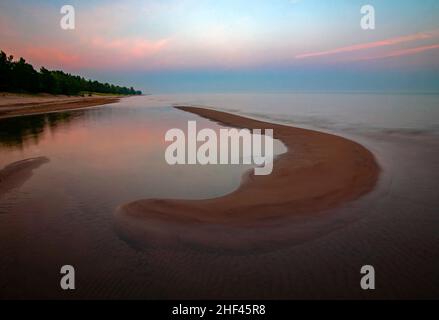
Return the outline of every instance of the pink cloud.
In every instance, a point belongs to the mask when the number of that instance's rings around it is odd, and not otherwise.
[[[41,65],[39,66],[55,65],[60,66],[64,65],[68,65],[74,67],[79,67],[83,64],[83,60],[79,55],[70,53],[69,50],[65,50],[58,48],[45,46],[45,47],[36,46],[32,47],[30,46],[26,46],[20,49],[20,56],[23,56],[26,60],[30,60],[34,64]]]
[[[342,53],[358,51],[376,48],[391,46],[398,44],[428,39],[433,38],[435,34],[433,33],[419,33],[410,35],[388,39],[379,41],[361,44],[333,49],[331,50],[309,53],[296,55],[296,59],[302,59],[316,57],[331,55]]]
[[[162,39],[155,41],[151,41],[144,39],[139,38],[129,39],[113,39],[107,40],[100,37],[96,37],[90,42],[94,50],[107,50],[123,54],[131,58],[147,57],[156,54],[166,46],[169,40],[167,39]]]
[[[142,64],[143,59],[152,58],[164,49],[168,42],[168,38],[155,41],[151,41],[139,38],[131,39],[113,39],[109,40],[98,37],[91,39],[84,39],[80,40],[79,44],[49,45],[44,46],[23,44],[13,46],[15,49],[7,53],[20,53],[16,57],[22,56],[33,64],[50,68],[64,68],[66,67],[76,69],[86,67],[94,68],[98,67],[109,68],[127,67]]]
[[[433,44],[435,45],[430,45],[412,48],[406,49],[396,50],[383,55],[373,57],[369,57],[357,59],[355,60],[368,60],[381,59],[386,58],[403,56],[412,55],[436,49],[439,49],[439,44]]]

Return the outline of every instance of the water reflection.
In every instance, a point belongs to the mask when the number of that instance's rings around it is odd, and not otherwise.
[[[0,120],[0,146],[16,149],[22,149],[27,145],[38,145],[39,142],[42,136],[48,131],[54,132],[61,127],[71,123],[71,122],[80,118],[85,114],[84,111],[78,111],[76,112],[63,112],[47,114],[26,116],[4,119]]]
[[[377,96],[363,102],[364,107],[354,104],[361,99],[311,96],[267,96],[254,94],[249,96],[225,95],[190,97],[139,97],[124,99],[119,104],[86,110],[0,120],[0,169],[27,158],[46,157],[51,160],[40,166],[22,186],[19,182],[0,202],[0,298],[154,298],[318,298],[363,297],[358,288],[358,266],[366,263],[376,266],[386,283],[382,283],[377,297],[402,297],[437,296],[437,285],[424,275],[436,275],[438,269],[437,220],[439,170],[437,137],[390,135],[386,132],[358,134],[359,140],[376,153],[382,167],[384,179],[378,195],[371,195],[340,209],[334,219],[362,218],[360,222],[309,243],[259,256],[252,251],[248,255],[192,254],[184,251],[169,255],[160,250],[153,255],[136,251],[114,232],[113,214],[118,205],[144,198],[174,198],[195,199],[216,197],[231,191],[240,184],[243,168],[233,166],[168,166],[164,159],[165,146],[164,135],[169,128],[185,129],[188,120],[197,119],[197,126],[220,129],[216,124],[170,107],[174,103],[195,103],[236,109],[241,113],[253,113],[301,124],[308,119],[319,125],[356,127],[358,118],[367,129],[377,126],[392,130],[400,128],[423,129],[437,126],[439,117],[436,97],[403,97],[406,102],[400,106],[398,98],[391,98],[390,105]],[[80,271],[81,285],[66,297],[59,289],[59,266],[69,263]],[[344,280],[330,272],[335,267]],[[300,226],[295,232],[306,231],[307,226]],[[408,108],[415,99],[417,108]],[[395,288],[403,282],[404,288]]]

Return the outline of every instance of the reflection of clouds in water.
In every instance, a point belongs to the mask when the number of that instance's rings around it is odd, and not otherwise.
[[[163,197],[208,198],[222,195],[238,187],[243,173],[250,167],[242,165],[180,166],[172,167],[167,164],[164,157],[166,146],[164,139],[165,133],[169,128],[183,128],[193,116],[171,107],[167,98],[164,103],[151,102],[149,97],[132,97],[104,107],[43,115],[37,115],[0,120],[0,167],[25,158],[45,155],[52,159],[51,164],[41,172],[64,182],[59,184],[58,188],[73,188],[72,197],[81,198],[83,185],[87,184],[87,190],[96,190],[95,201],[100,198],[103,203],[111,201],[123,203],[136,198],[151,197]],[[220,126],[207,120],[196,120],[201,127],[209,127],[219,131]],[[53,188],[47,179],[40,186]],[[191,188],[186,187],[190,180]]]

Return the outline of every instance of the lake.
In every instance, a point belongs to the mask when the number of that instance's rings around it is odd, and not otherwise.
[[[439,246],[439,216],[436,211],[439,206],[439,95],[311,93],[281,94],[259,94],[240,94],[156,95],[125,98],[118,103],[106,106],[44,115],[37,115],[0,120],[0,168],[19,160],[41,156],[50,160],[34,171],[32,177],[21,186],[0,197],[0,298],[255,298],[430,297],[438,294]],[[122,204],[145,198],[170,198],[201,199],[221,196],[236,189],[249,166],[169,166],[164,159],[166,144],[164,140],[165,132],[171,128],[186,129],[188,120],[196,119],[198,128],[208,127],[218,130],[223,126],[173,108],[174,104],[204,106],[232,112],[263,120],[314,129],[344,136],[362,143],[374,153],[382,169],[382,175],[376,190],[358,200],[336,209],[327,217],[325,223],[342,223],[341,227],[306,242],[263,253],[249,252],[246,256],[215,252],[199,252],[193,248],[174,253],[138,248],[118,234],[114,227],[114,210]],[[377,296],[358,290],[360,267],[365,264],[373,264],[379,276],[381,289]],[[76,268],[78,288],[74,293],[59,290],[60,266],[71,263]],[[318,228],[320,223],[310,216],[310,222],[301,228]]]

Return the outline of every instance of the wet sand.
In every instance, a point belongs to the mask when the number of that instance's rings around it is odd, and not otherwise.
[[[327,210],[356,199],[372,190],[378,180],[380,169],[372,153],[358,143],[334,135],[255,120],[215,110],[192,107],[178,107],[178,109],[192,113],[230,127],[254,129],[274,129],[274,138],[281,140],[289,150],[275,159],[273,171],[269,176],[255,176],[252,169],[246,173],[239,188],[235,191],[222,197],[204,200],[146,199],[122,205],[116,212],[117,229],[122,237],[141,248],[157,248],[176,249],[186,246],[206,250],[223,250],[240,253],[250,250],[272,250],[286,243],[290,245],[326,231],[317,227],[312,230],[304,228],[291,232],[291,225],[285,223],[286,219],[299,221],[322,214]]]
[[[12,163],[0,170],[0,198],[4,194],[15,188],[18,188],[26,182],[32,175],[33,170],[50,161],[45,157],[38,157],[34,158],[26,159]]]
[[[88,96],[84,97],[78,96],[73,97],[63,96],[57,96],[44,94],[36,95],[25,95],[4,93],[0,95],[0,119],[5,118],[25,115],[36,114],[77,109],[101,105],[119,102],[121,97],[115,96]]]

